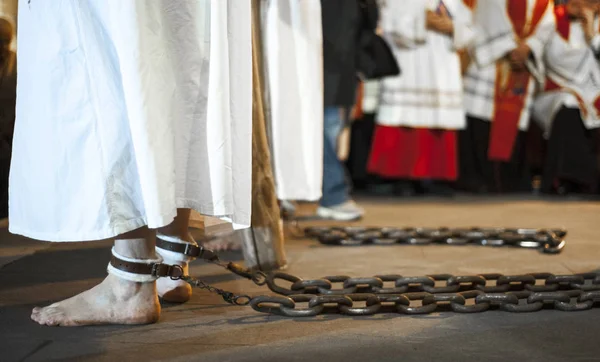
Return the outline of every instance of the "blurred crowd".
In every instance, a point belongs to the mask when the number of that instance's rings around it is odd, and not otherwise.
[[[525,193],[597,195],[600,184],[599,129],[600,125],[600,1],[592,0],[389,0],[358,3],[378,5],[379,15],[376,32],[384,39],[400,69],[400,73],[371,77],[359,73],[356,99],[334,103],[349,111],[345,127],[338,141],[338,156],[348,169],[354,188],[379,193],[405,195],[423,194],[448,195],[464,192],[481,194],[498,193]],[[328,105],[328,63],[327,22],[340,21],[323,15],[326,105]],[[325,133],[329,111],[326,107]]]
[[[597,195],[600,187],[600,62],[600,0],[261,0],[263,10],[261,27],[269,137],[278,196],[284,209],[292,210],[295,200],[319,201],[319,217],[353,221],[363,216],[363,210],[351,200],[352,190],[401,195],[428,194],[448,196],[460,192],[479,193],[528,193]],[[14,118],[16,71],[14,14],[0,16],[0,217],[7,215],[8,175]]]

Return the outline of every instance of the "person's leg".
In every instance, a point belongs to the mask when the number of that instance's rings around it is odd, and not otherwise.
[[[487,160],[487,151],[489,140],[489,125],[481,120],[468,116],[466,121],[467,125],[465,129],[458,132],[459,166],[459,176],[458,184],[460,188],[468,192],[481,193],[486,192],[487,188],[485,180],[484,171]]]
[[[344,203],[349,200],[349,189],[346,178],[344,167],[338,158],[337,151],[338,138],[343,126],[343,121],[340,108],[336,107],[326,107],[324,117],[324,156],[323,179],[323,193],[320,205],[326,207],[336,206]]]
[[[549,140],[544,173],[543,190],[551,193],[556,187],[568,191],[570,183],[576,189],[592,192],[597,181],[597,167],[596,154],[593,134],[585,128],[578,109],[563,107],[557,114],[553,122],[552,129]]]
[[[159,256],[163,258],[165,264],[182,266],[181,267],[185,275],[189,275],[189,263],[196,258],[183,254],[178,246],[187,244],[196,245],[198,244],[189,232],[191,209],[177,209],[177,215],[172,223],[164,227],[157,230],[157,244],[156,251]],[[192,292],[191,286],[186,282],[182,280],[173,280],[167,277],[157,279],[157,290],[159,297],[168,302],[177,303],[182,303],[186,302],[191,298]],[[203,243],[202,247],[215,251],[232,250],[236,250],[241,247],[233,238],[219,238],[217,239]],[[173,251],[173,247],[179,249],[179,251]]]
[[[156,251],[163,259],[166,264],[181,266],[185,275],[189,275],[189,262],[193,259],[185,255],[167,250],[161,244],[161,242],[172,242],[182,244],[186,243],[195,245],[197,244],[189,232],[189,226],[191,211],[190,209],[177,209],[177,215],[172,223],[164,227],[157,230],[157,244]],[[192,288],[188,283],[182,280],[173,280],[167,277],[157,279],[157,289],[158,295],[166,301],[176,303],[188,302],[192,294]]]
[[[323,128],[323,195],[320,204],[326,207],[342,204],[348,200],[348,188],[344,172],[344,168],[337,155],[337,151],[338,137],[342,129],[342,125],[341,110],[337,107],[326,107]]]
[[[109,274],[102,283],[91,289],[69,299],[56,303],[44,308],[34,308],[31,317],[35,321],[42,325],[61,326],[74,326],[104,324],[144,324],[157,322],[160,315],[160,305],[158,300],[154,278],[150,275],[136,274],[124,272],[113,267],[109,269]],[[147,228],[143,228],[115,238],[113,256],[130,262],[148,264],[160,263],[155,252],[155,233]]]
[[[338,157],[337,150],[338,137],[343,127],[343,123],[342,110],[337,107],[326,107],[324,117],[324,153],[323,176],[323,195],[317,213],[320,217],[346,221],[355,220],[361,218],[364,214],[363,210],[357,207],[351,200],[349,194],[349,184],[344,166]]]

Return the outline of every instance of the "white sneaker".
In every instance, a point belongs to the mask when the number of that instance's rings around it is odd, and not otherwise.
[[[325,207],[321,206],[317,209],[317,215],[322,218],[326,219],[330,219],[338,221],[353,221],[361,219],[364,215],[364,210],[356,205],[354,201],[350,200],[342,204],[329,207]]]

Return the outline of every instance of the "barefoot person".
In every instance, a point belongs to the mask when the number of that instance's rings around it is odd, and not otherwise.
[[[158,296],[182,301],[189,298],[190,290],[183,282],[157,278],[180,274],[190,259],[178,252],[195,243],[187,232],[190,208],[207,215],[229,219],[234,225],[247,226],[250,222],[251,148],[251,51],[249,2],[232,0],[127,0],[50,1],[21,0],[19,6],[17,112],[10,180],[10,231],[36,239],[63,242],[115,239],[107,278],[98,286],[70,299],[33,311],[32,318],[43,325],[136,324],[156,322],[160,315]]]

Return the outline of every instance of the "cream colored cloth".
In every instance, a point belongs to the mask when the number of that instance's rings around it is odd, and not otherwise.
[[[292,200],[315,201],[321,199],[322,189],[323,143],[323,58],[321,4],[320,0],[262,0],[262,35],[266,96],[266,114],[272,152],[273,171],[276,184],[277,197],[281,200]]]
[[[204,214],[227,218],[240,226],[249,226],[251,214],[251,95],[252,90],[250,1],[232,0],[77,0],[21,1],[19,9],[18,84],[17,114],[10,182],[10,231],[33,238],[52,241],[84,241],[110,238],[146,225],[154,229],[169,224],[179,208],[192,208]]]

